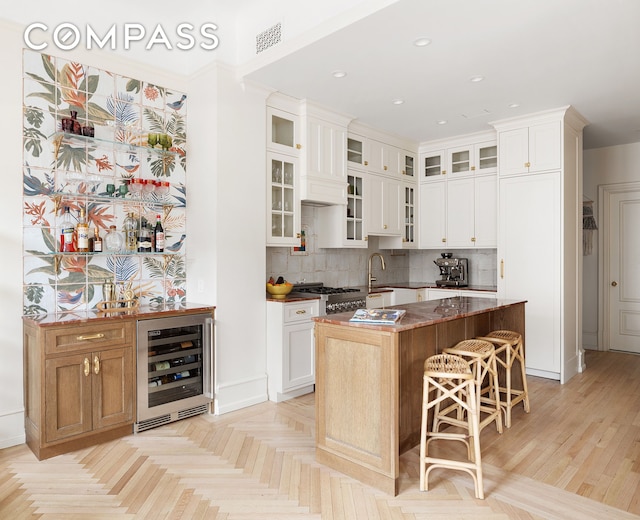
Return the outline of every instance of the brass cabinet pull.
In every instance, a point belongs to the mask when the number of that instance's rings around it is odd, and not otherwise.
[[[447,171],[446,170],[442,170],[442,175],[446,175],[447,173]]]
[[[526,162],[525,165],[526,168],[529,168],[531,166],[530,163],[531,162]]]
[[[77,336],[76,339],[78,341],[83,341],[97,339],[101,339],[105,337],[104,333],[95,333],[97,334],[83,335]]]
[[[371,294],[367,296],[370,298],[381,298],[382,296],[383,295],[379,293],[377,294]]]
[[[504,279],[504,261],[505,260],[501,259],[500,266],[500,275],[501,279]]]
[[[442,238],[441,241],[444,243],[446,243],[446,238]]]
[[[475,171],[476,167],[475,169],[475,166],[471,166],[470,169],[471,171]]]
[[[388,169],[386,165],[382,168],[386,171]]]
[[[364,165],[367,166],[368,166],[368,161],[364,161]]]
[[[611,284],[612,287],[616,287],[618,285],[616,281],[612,281]]]
[[[387,229],[387,225],[385,223],[383,226],[383,229]]]
[[[296,149],[298,149],[298,150],[302,148],[302,145],[300,144],[296,144]]]
[[[83,363],[84,367],[84,370],[83,370],[85,377],[90,375],[90,363],[88,358],[85,358]]]
[[[472,240],[470,241],[475,243],[476,242],[476,238],[474,237],[473,237],[470,239]]]
[[[96,375],[99,374],[100,370],[100,360],[98,356],[96,355],[95,354],[93,363],[94,369],[93,367],[94,372]]]
[[[306,314],[306,310],[302,309],[301,310],[297,310],[296,313],[297,314],[301,314],[299,315]]]

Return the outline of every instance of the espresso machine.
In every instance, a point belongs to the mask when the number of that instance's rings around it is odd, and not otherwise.
[[[441,257],[433,261],[439,267],[441,278],[442,279],[436,280],[436,286],[449,286],[464,287],[468,285],[468,259],[464,258],[453,258],[451,253],[441,253]]]

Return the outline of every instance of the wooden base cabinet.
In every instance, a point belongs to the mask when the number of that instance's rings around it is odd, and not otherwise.
[[[38,458],[43,459],[132,433],[135,416],[135,321],[113,321],[85,324],[40,326],[28,320],[24,326],[25,405],[25,426],[27,443]]]

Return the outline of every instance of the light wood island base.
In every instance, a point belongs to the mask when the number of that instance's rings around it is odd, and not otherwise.
[[[482,335],[496,329],[510,329],[524,333],[524,301],[500,300],[465,297],[457,297],[395,306],[408,311],[400,323],[392,326],[349,323],[351,312],[315,318],[316,364],[316,460],[393,496],[398,493],[399,456],[419,443],[421,414],[423,363],[425,359],[462,340]],[[521,382],[513,377],[516,389]]]

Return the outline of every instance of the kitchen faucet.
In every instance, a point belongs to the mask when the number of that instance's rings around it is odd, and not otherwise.
[[[370,255],[368,262],[368,292],[371,292],[372,282],[378,280],[372,276],[372,261],[375,256],[380,257],[381,266],[382,270],[386,269],[384,258],[381,254],[376,252]]]

